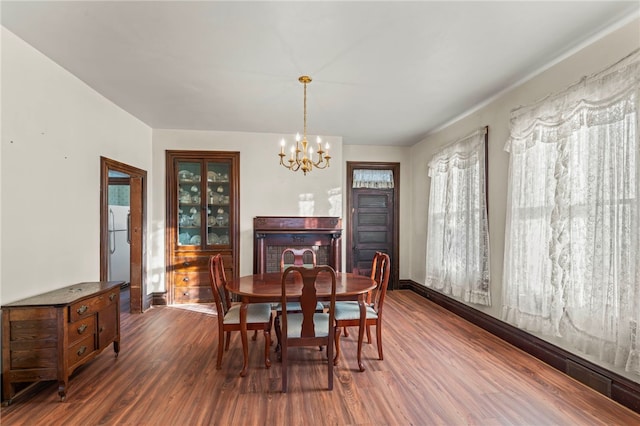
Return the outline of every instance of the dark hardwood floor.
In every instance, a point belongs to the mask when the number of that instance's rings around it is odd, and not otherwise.
[[[367,371],[360,373],[355,362],[357,330],[351,329],[350,337],[343,338],[341,360],[335,371],[334,391],[326,391],[326,361],[323,353],[313,348],[291,348],[288,394],[281,394],[281,368],[274,355],[272,368],[265,369],[262,359],[262,334],[255,343],[250,340],[250,371],[244,379],[238,376],[243,361],[238,333],[233,336],[230,351],[225,353],[222,370],[215,370],[217,331],[215,313],[209,305],[154,308],[141,315],[123,314],[121,352],[117,359],[109,349],[73,374],[65,402],[59,402],[54,381],[40,384],[0,412],[2,425],[95,425],[99,424],[168,425],[326,424],[353,425],[383,424],[398,425],[640,425],[640,416],[488,333],[410,291],[398,290],[388,293],[383,333],[385,361],[378,361],[375,344],[364,346],[363,355]]]

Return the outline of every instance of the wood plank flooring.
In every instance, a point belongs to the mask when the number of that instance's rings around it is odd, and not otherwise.
[[[291,348],[288,394],[281,394],[281,366],[274,358],[271,369],[265,369],[262,359],[263,341],[250,342],[250,369],[246,377],[241,378],[242,354],[239,335],[233,334],[230,351],[225,353],[222,370],[215,370],[217,335],[215,312],[211,306],[157,307],[139,316],[123,313],[121,353],[117,359],[109,349],[72,375],[66,402],[59,402],[54,381],[42,384],[0,411],[1,425],[117,425],[254,425],[554,425],[640,425],[640,415],[633,412],[410,291],[402,290],[388,293],[383,334],[385,360],[379,362],[375,345],[364,345],[363,357],[367,370],[360,374],[355,360],[357,329],[351,329],[350,337],[342,339],[342,356],[335,370],[334,391],[327,391],[325,354],[313,348]]]

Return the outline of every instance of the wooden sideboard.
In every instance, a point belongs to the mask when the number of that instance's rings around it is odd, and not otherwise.
[[[116,356],[119,352],[120,332],[120,282],[86,282],[66,287],[14,302],[2,306],[2,400],[9,405],[15,397],[29,386],[40,381],[58,380],[58,390],[61,400],[65,399],[70,375],[75,369],[93,359],[112,343]]]

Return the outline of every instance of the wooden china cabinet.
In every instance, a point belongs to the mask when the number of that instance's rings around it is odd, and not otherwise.
[[[239,270],[239,152],[205,151],[166,151],[167,180],[166,195],[167,204],[165,236],[166,240],[166,279],[168,304],[214,302],[209,281],[208,262],[210,255],[222,253],[227,279],[234,277]]]

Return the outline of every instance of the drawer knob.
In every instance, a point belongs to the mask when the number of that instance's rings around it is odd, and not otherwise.
[[[85,346],[81,346],[77,352],[77,355],[80,356],[86,352],[87,347]]]
[[[186,261],[182,264],[186,267],[187,267],[191,265],[192,264],[188,261]]]
[[[81,307],[76,310],[78,314],[82,314],[86,312],[88,309],[89,308],[85,305],[81,305]]]
[[[184,277],[183,280],[184,282],[188,282],[189,281],[189,277]]]
[[[101,333],[104,331],[104,327],[102,325],[99,330],[100,334]]]
[[[116,295],[117,294],[113,293],[109,295],[109,300],[112,301],[115,299]]]
[[[87,328],[87,326],[86,324],[82,324],[79,328],[78,326],[77,333],[80,334],[84,333]]]

